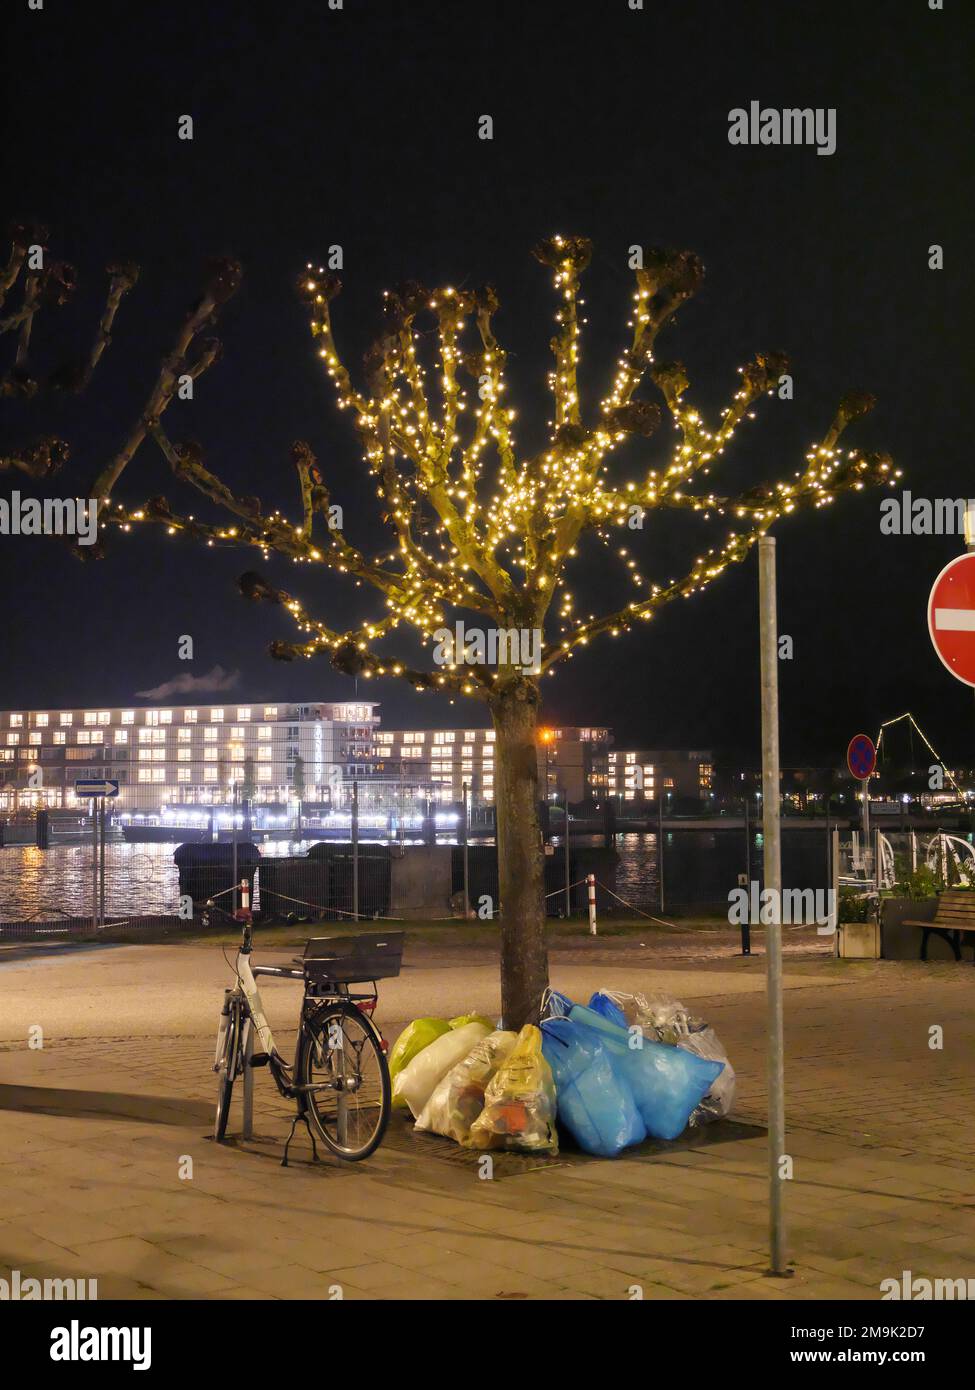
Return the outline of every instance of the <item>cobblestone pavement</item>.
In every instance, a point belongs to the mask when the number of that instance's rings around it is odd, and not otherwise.
[[[975,1278],[975,1117],[973,972],[963,964],[832,961],[804,951],[786,961],[787,1146],[795,1167],[787,1192],[793,1279],[766,1277],[767,1148],[761,1131],[736,1126],[728,1140],[601,1161],[570,1154],[481,1180],[447,1140],[416,1145],[400,1119],[382,1149],[364,1165],[311,1164],[307,1139],[296,1140],[292,1167],[279,1166],[289,1113],[266,1073],[257,1073],[255,1139],[218,1147],[211,1142],[213,1029],[193,1016],[182,1033],[117,1027],[111,979],[126,969],[106,958],[89,986],[101,1035],[51,1037],[36,1051],[0,1018],[6,1041],[0,1044],[0,1273],[97,1279],[100,1298],[369,1298],[628,1298],[638,1286],[645,1298],[876,1299],[886,1277]],[[557,951],[552,978],[574,991],[625,981],[684,995],[715,1025],[740,1075],[735,1118],[745,1125],[765,1123],[763,958],[673,957],[661,968],[605,941],[594,953]],[[460,964],[417,952],[408,992],[383,996],[409,1003],[422,993],[429,1013]],[[43,1016],[45,986],[57,967],[52,962],[5,995],[9,970],[0,979],[0,998],[20,1007],[36,987],[35,1017]],[[173,975],[196,974],[201,958],[177,946]],[[386,1011],[385,1032],[391,1038],[411,1011]],[[470,977],[478,1008],[484,983]]]

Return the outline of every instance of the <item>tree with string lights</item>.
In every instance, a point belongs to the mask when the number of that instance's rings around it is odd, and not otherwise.
[[[298,640],[273,642],[271,654],[282,659],[325,657],[341,672],[369,678],[399,676],[420,690],[483,701],[494,724],[503,1018],[509,1028],[535,1018],[548,976],[537,752],[541,681],[597,637],[622,634],[651,620],[665,605],[703,590],[746,555],[772,524],[802,509],[825,509],[842,493],[899,477],[887,455],[839,448],[846,427],[873,407],[867,394],[845,395],[829,428],[787,480],[758,484],[740,496],[716,495],[704,481],[760,398],[775,391],[788,366],[782,355],[761,354],[743,368],[731,403],[712,424],[687,399],[688,379],[682,364],[654,357],[658,334],[702,284],[703,266],[691,252],[650,251],[636,270],[630,336],[602,399],[586,407],[579,382],[580,280],[592,253],[587,238],[555,236],[533,251],[552,274],[558,303],[550,384],[554,407],[548,441],[538,452],[520,452],[505,395],[505,354],[493,330],[499,305],[494,289],[427,289],[413,282],[385,294],[382,329],[357,384],[345,365],[333,332],[332,307],[341,285],[330,272],[310,266],[299,282],[315,344],[341,409],[350,411],[393,543],[380,554],[366,554],[334,522],[330,490],[307,443],[292,446],[302,509],[296,521],[238,494],[206,466],[200,447],[172,442],[161,419],[183,374],[197,376],[217,358],[217,345],[199,339],[239,281],[239,266],[216,264],[202,298],[190,311],[134,428],[93,484],[107,519],[126,531],[151,522],[210,546],[242,545],[313,567],[326,567],[376,591],[382,607],[374,618],[347,629],[317,617],[307,603],[252,571],[239,581],[246,597],[281,604],[298,627]],[[604,615],[576,617],[567,579],[588,538],[633,528],[633,518],[680,510],[723,524],[724,538],[692,560],[682,577],[658,584],[644,579],[634,558],[627,561],[631,597]],[[220,525],[175,510],[159,496],[134,509],[112,499],[121,475],[145,436],[153,437],[178,479],[193,486],[233,518]],[[438,635],[457,614],[471,614],[498,633],[537,632],[543,636],[536,664],[527,670],[517,648],[500,645],[498,662],[454,643],[441,665],[432,658]],[[669,419],[671,441],[629,481],[618,481],[620,451],[653,435]],[[379,647],[399,632],[413,634],[432,657],[428,664],[382,655]],[[649,383],[660,402],[638,395]]]

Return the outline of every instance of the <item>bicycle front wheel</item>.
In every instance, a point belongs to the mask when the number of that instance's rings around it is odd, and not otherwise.
[[[234,1081],[240,1068],[240,1055],[242,1024],[242,1011],[239,999],[231,999],[222,1053],[217,1065],[217,1095],[214,1128],[214,1139],[220,1143],[226,1134]]]
[[[309,1121],[327,1148],[336,1156],[349,1161],[363,1160],[372,1154],[383,1138],[390,1114],[391,1092],[388,1068],[379,1031],[361,1011],[351,1004],[335,1003],[304,1021],[297,1059],[296,1079]]]

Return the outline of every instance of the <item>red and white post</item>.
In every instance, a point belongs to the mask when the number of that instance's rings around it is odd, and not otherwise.
[[[596,903],[596,882],[595,875],[591,873],[587,875],[587,891],[590,935],[597,935]]]

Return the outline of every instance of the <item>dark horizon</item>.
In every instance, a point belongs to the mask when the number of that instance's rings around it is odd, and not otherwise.
[[[661,337],[659,355],[686,363],[692,400],[712,415],[736,389],[736,368],[759,350],[789,353],[796,399],[762,401],[709,483],[733,491],[793,473],[848,389],[874,392],[878,408],[848,430],[843,446],[888,450],[915,495],[953,497],[975,491],[958,417],[971,375],[966,262],[972,217],[959,192],[965,173],[946,98],[966,81],[972,15],[911,4],[807,5],[660,3],[645,13],[596,5],[578,26],[561,6],[486,6],[481,23],[432,3],[332,10],[305,1],[251,15],[226,2],[129,5],[93,0],[81,14],[49,6],[11,18],[15,63],[6,88],[9,214],[49,224],[52,254],[75,264],[81,284],[75,303],[37,318],[37,359],[47,368],[89,342],[104,292],[104,265],[118,256],[141,263],[141,280],[121,307],[113,342],[86,395],[10,407],[2,429],[5,448],[50,429],[71,439],[74,459],[50,486],[5,473],[2,494],[51,495],[85,486],[134,420],[209,256],[231,253],[244,263],[243,286],[216,328],[225,352],[181,414],[166,415],[172,437],[199,440],[209,465],[232,484],[296,513],[289,448],[296,436],[310,440],[355,540],[368,549],[387,543],[353,430],[320,372],[293,281],[332,242],[344,246],[343,293],[334,306],[335,334],[353,371],[378,324],[382,289],[399,280],[496,286],[502,307],[496,319],[524,449],[544,438],[553,292],[530,247],[556,230],[593,237],[581,371],[588,405],[597,399],[623,344],[632,284],[625,257],[630,244],[685,246],[703,256],[705,287]],[[3,537],[0,566],[7,602],[4,708],[141,704],[134,692],[215,667],[242,672],[232,698],[350,700],[354,683],[321,660],[308,670],[270,660],[268,642],[294,635],[286,615],[238,597],[240,572],[262,568],[327,621],[365,613],[350,585],[241,552],[210,553],[151,531],[112,539],[106,559],[82,565],[52,539]],[[973,764],[973,692],[945,673],[926,633],[926,596],[937,573],[964,545],[960,537],[882,536],[875,491],[778,526],[780,631],[793,637],[796,658],[780,663],[782,766],[840,766],[849,737],[910,710],[948,762]],[[545,724],[609,725],[620,747],[708,747],[720,763],[758,764],[757,571],[754,556],[691,601],[661,612],[646,629],[596,643],[543,685]],[[728,111],[750,103],[836,108],[837,152],[729,145]],[[489,714],[479,702],[416,694],[399,681],[358,681],[358,698],[379,702],[385,727],[483,726]],[[665,581],[728,529],[679,516],[627,537],[652,579]],[[629,596],[623,571],[594,539],[570,581],[582,612],[616,607]],[[162,491],[181,508],[189,498],[148,443],[125,474],[116,496],[133,502]],[[641,450],[627,446],[622,477],[664,457],[666,427]],[[494,114],[495,140],[475,139],[479,113]],[[176,140],[180,114],[194,115],[194,141]],[[194,636],[194,662],[177,660],[180,635]],[[944,246],[945,269],[928,270],[929,245]]]

